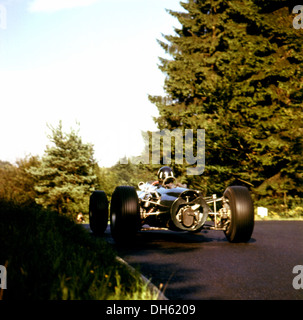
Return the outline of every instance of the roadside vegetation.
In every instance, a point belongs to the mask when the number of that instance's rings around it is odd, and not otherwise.
[[[2,300],[124,300],[157,299],[157,293],[150,290],[147,283],[143,282],[139,273],[132,271],[125,265],[116,260],[116,254],[112,247],[102,238],[95,238],[81,226],[75,223],[65,216],[49,210],[44,210],[37,206],[20,206],[0,201],[0,264],[7,267],[7,289],[1,291]]]

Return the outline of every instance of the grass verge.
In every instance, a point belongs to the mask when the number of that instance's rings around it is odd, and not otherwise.
[[[289,209],[285,206],[281,205],[280,208],[268,208],[268,215],[264,217],[260,217],[257,213],[257,208],[255,205],[255,220],[263,221],[264,220],[283,220],[287,221],[296,220],[298,221],[303,220],[303,206],[297,206],[290,209]]]
[[[124,265],[117,261],[115,252],[103,238],[93,238],[84,228],[65,217],[53,212],[43,210],[37,207],[20,207],[10,203],[0,202],[0,265],[7,265],[7,289],[1,291],[1,299],[6,300],[130,300],[144,300],[157,299],[157,293],[149,291],[148,284],[144,283],[139,274],[132,272]]]

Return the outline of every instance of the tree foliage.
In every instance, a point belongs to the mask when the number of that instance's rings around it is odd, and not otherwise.
[[[30,205],[35,203],[36,192],[34,188],[35,181],[35,177],[26,171],[31,167],[38,167],[40,164],[39,158],[35,156],[29,156],[22,159],[17,160],[15,165],[7,162],[0,161],[0,198],[8,201],[22,205]]]
[[[166,76],[164,85],[165,95],[148,97],[159,109],[159,116],[155,120],[160,130],[189,129],[205,129],[205,155],[206,165],[202,176],[187,176],[184,164],[171,163],[178,179],[190,187],[203,190],[205,194],[220,193],[230,184],[244,184],[250,188],[256,200],[261,199],[269,203],[280,203],[289,208],[292,200],[299,202],[303,197],[303,32],[293,27],[295,1],[277,0],[188,0],[181,3],[184,12],[168,11],[179,20],[181,27],[175,29],[175,35],[166,35],[164,40],[158,42],[171,58],[160,58],[160,68]],[[94,189],[105,190],[109,198],[117,185],[136,185],[140,181],[156,180],[156,173],[161,164],[137,164],[131,158],[128,164],[117,164],[110,168],[100,168],[93,159],[93,148],[91,144],[84,144],[76,131],[64,134],[61,122],[58,128],[52,128],[50,139],[54,146],[47,148],[42,159],[35,157],[19,160],[16,165],[0,162],[0,198],[27,203],[36,199],[37,203],[64,213],[87,212],[90,192]],[[160,151],[162,162],[164,150]],[[151,133],[146,133],[150,140]],[[150,149],[144,152],[152,153]]]
[[[150,100],[158,107],[160,116],[156,120],[160,129],[188,128],[193,129],[202,128],[206,129],[206,168],[201,176],[186,177],[191,186],[203,187],[205,192],[219,192],[230,183],[243,183],[252,189],[256,195],[283,198],[287,196],[303,195],[302,139],[303,133],[303,53],[302,30],[294,29],[292,23],[294,16],[292,12],[293,4],[287,1],[240,0],[236,1],[214,0],[189,0],[181,3],[186,12],[168,11],[181,22],[181,28],[175,29],[176,35],[165,35],[165,41],[158,41],[171,59],[160,58],[160,68],[166,76],[164,87],[166,96],[150,96]]]
[[[106,194],[109,200],[111,196],[117,186],[123,185],[132,186],[137,188],[140,181],[147,181],[156,180],[157,178],[156,174],[158,169],[154,166],[140,163],[138,164],[134,164],[134,159],[130,158],[131,159],[127,159],[127,164],[116,163],[116,164],[109,168],[103,168],[97,167],[97,178],[96,189],[103,190]]]
[[[32,167],[27,171],[34,176],[36,180],[35,189],[39,195],[36,198],[36,202],[44,207],[56,210],[60,213],[64,213],[72,215],[81,212],[86,212],[88,207],[88,201],[90,193],[94,188],[94,183],[96,182],[95,167],[95,162],[93,158],[93,145],[82,143],[82,140],[74,130],[69,133],[62,132],[62,125],[61,121],[57,128],[51,127],[52,134],[48,137],[54,146],[47,146],[46,150],[39,167]]]

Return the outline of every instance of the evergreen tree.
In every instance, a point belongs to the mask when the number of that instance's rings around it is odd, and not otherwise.
[[[303,36],[302,29],[294,29],[293,24],[294,14],[292,14],[294,3],[289,1],[240,0],[236,1],[216,0],[189,0],[181,4],[185,12],[168,11],[183,25],[180,29],[175,29],[176,35],[165,35],[166,41],[159,41],[166,52],[171,55],[172,59],[160,59],[160,68],[166,75],[164,87],[167,96],[150,96],[150,100],[158,107],[160,115],[156,120],[160,129],[188,128],[193,129],[204,128],[206,132],[206,165],[204,173],[200,176],[186,177],[192,186],[205,188],[205,192],[221,192],[224,187],[235,182],[244,184],[254,190],[256,194],[274,197],[303,195],[302,153],[303,117]]]
[[[63,133],[62,128],[62,123],[56,128],[51,127],[52,135],[48,137],[54,145],[50,148],[48,145],[39,167],[30,167],[29,172],[37,179],[35,189],[38,193],[36,200],[37,203],[49,208],[56,210],[60,213],[68,214],[72,216],[80,212],[86,212],[88,208],[88,200],[96,180],[95,169],[95,162],[93,158],[93,145],[82,143],[82,140],[74,130],[67,134]]]

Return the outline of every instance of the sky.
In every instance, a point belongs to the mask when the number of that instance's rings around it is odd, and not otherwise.
[[[92,143],[94,147],[94,156],[99,165],[107,167],[114,165],[121,157],[139,155],[144,147],[141,131],[153,130],[157,130],[153,117],[158,116],[158,110],[148,99],[148,95],[164,95],[163,87],[165,76],[159,69],[159,57],[165,57],[165,53],[156,40],[164,40],[163,35],[174,34],[174,28],[180,27],[178,20],[170,15],[166,10],[183,11],[179,0],[0,0],[0,160],[13,163],[30,155],[43,157],[47,145],[52,145],[48,137],[51,132],[49,126],[57,127],[61,119],[64,132],[70,132],[71,128],[78,129],[84,143]]]

